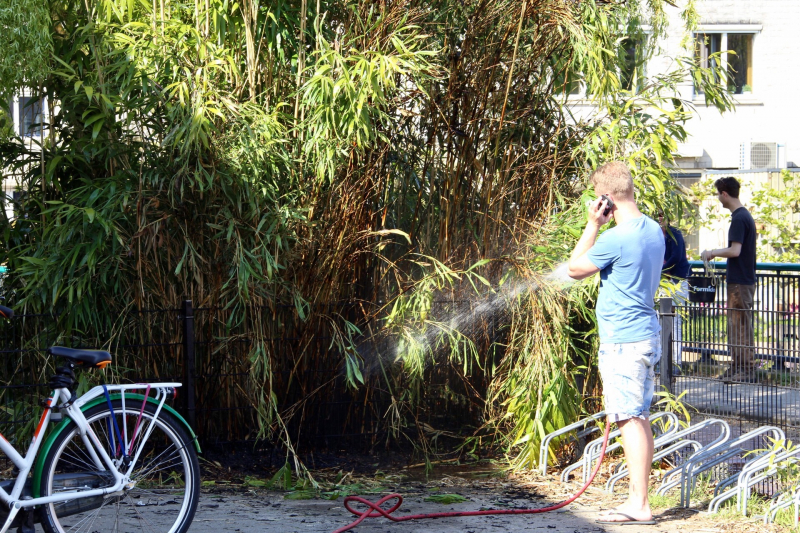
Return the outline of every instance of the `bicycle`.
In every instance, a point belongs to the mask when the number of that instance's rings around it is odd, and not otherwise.
[[[16,478],[0,482],[0,500],[7,505],[7,514],[0,513],[1,533],[6,533],[10,527],[19,527],[21,533],[34,532],[34,522],[40,522],[47,533],[115,531],[133,532],[186,533],[191,523],[198,504],[200,485],[197,438],[185,420],[165,402],[170,396],[174,398],[180,383],[151,383],[97,386],[78,397],[75,369],[105,368],[112,360],[107,351],[73,349],[55,346],[46,352],[67,362],[57,368],[48,385],[54,390],[46,402],[28,450],[23,456],[0,434],[0,448],[19,470]],[[45,439],[43,429],[47,427],[57,412],[62,419]],[[0,305],[0,317],[12,318],[14,312]]]

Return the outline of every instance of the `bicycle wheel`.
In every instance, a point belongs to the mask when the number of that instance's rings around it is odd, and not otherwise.
[[[149,427],[154,424],[130,475],[131,483],[119,492],[98,496],[48,504],[41,507],[40,516],[43,527],[48,533],[87,532],[123,532],[186,533],[191,523],[198,503],[200,487],[199,465],[193,443],[177,420],[164,410],[154,419],[156,407],[147,403],[135,434],[141,403],[129,400],[124,411],[120,400],[112,403],[119,434],[134,439],[127,461],[131,461]],[[75,423],[71,421],[53,443],[45,459],[41,482],[42,497],[66,491],[80,491],[113,486],[113,477],[107,470],[98,468]],[[108,405],[103,403],[84,412],[90,426],[121,472],[128,471],[124,466],[125,459]]]

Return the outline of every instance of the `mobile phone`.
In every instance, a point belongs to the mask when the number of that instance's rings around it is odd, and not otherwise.
[[[601,197],[599,198],[606,200],[607,203],[606,207],[603,212],[603,216],[607,216],[611,211],[614,205],[614,203],[612,199],[606,195],[601,195]]]

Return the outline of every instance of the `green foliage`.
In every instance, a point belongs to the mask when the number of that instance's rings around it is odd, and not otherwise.
[[[779,179],[774,179],[769,183],[762,184],[753,193],[751,200],[753,217],[763,225],[763,229],[759,231],[758,240],[757,254],[760,261],[773,262],[796,263],[800,262],[800,250],[797,245],[800,241],[800,225],[798,221],[800,213],[800,180],[797,173],[792,173],[787,170],[782,170]]]
[[[512,308],[512,317],[505,356],[498,366],[491,389],[494,401],[498,406],[494,417],[502,427],[508,427],[507,448],[513,455],[513,468],[531,468],[538,462],[539,444],[546,434],[573,422],[586,411],[595,412],[596,403],[590,401],[584,402],[583,394],[593,389],[591,383],[597,379],[593,358],[597,348],[595,319],[593,309],[597,291],[596,279],[565,289],[538,273],[556,268],[556,261],[565,258],[585,222],[585,204],[581,202],[567,204],[565,199],[559,199],[560,208],[553,217],[551,225],[531,242],[534,253],[528,252],[533,260],[530,269],[519,270],[509,278],[520,277],[537,289],[521,293]],[[578,375],[587,381],[583,391],[578,385]]]
[[[795,456],[780,460],[776,459],[783,454],[787,454],[795,451],[797,447],[791,440],[783,439],[774,439],[767,437],[769,441],[769,446],[765,448],[761,448],[750,451],[746,454],[752,458],[769,453],[767,464],[769,470],[775,469],[774,476],[781,482],[782,486],[795,486],[800,479],[800,467]]]
[[[301,155],[318,180],[333,182],[354,147],[357,155],[378,141],[386,143],[393,118],[388,112],[398,91],[398,81],[412,79],[421,82],[426,74],[435,68],[429,61],[436,51],[426,49],[426,37],[418,26],[408,23],[408,14],[393,24],[391,39],[376,39],[366,42],[367,37],[385,34],[387,21],[375,11],[369,10],[364,20],[354,11],[354,24],[350,25],[347,32],[331,44],[322,34],[317,39],[318,47],[312,56],[314,63],[309,68],[310,76],[301,89],[301,106],[310,112],[298,126],[303,143]]]
[[[289,462],[288,462],[277,471],[266,485],[267,488],[275,488],[284,490],[288,490],[293,486],[292,479],[292,470]]]
[[[671,221],[693,218],[697,208],[669,174],[674,167],[678,144],[687,138],[685,124],[692,115],[690,103],[675,96],[687,76],[698,75],[701,79],[695,83],[709,88],[706,94],[707,101],[716,86],[713,73],[697,67],[686,58],[678,58],[674,69],[668,73],[651,76],[646,83],[635,91],[618,90],[597,99],[607,117],[594,129],[582,146],[589,169],[609,161],[618,160],[626,162],[634,177],[637,201],[645,213],[654,217],[663,211]],[[733,109],[732,97],[723,91],[713,102],[721,112]]]
[[[685,123],[691,116],[691,104],[676,97],[679,84],[692,75],[698,85],[708,87],[706,99],[722,112],[732,108],[732,101],[725,91],[720,91],[713,72],[699,68],[689,56],[676,59],[677,68],[665,74],[658,74],[624,88],[619,77],[626,58],[616,52],[623,36],[617,28],[629,28],[629,38],[642,44],[639,53],[642,62],[655,51],[655,40],[646,41],[639,33],[642,25],[649,21],[656,37],[666,32],[663,4],[647,10],[639,3],[628,3],[620,9],[588,2],[583,4],[581,29],[585,31],[583,45],[576,45],[573,67],[583,78],[588,96],[598,107],[602,118],[594,123],[579,147],[581,164],[588,170],[612,160],[623,160],[632,171],[638,202],[644,212],[653,216],[663,211],[673,220],[690,217],[697,210],[669,173],[678,144],[686,138]],[[545,435],[577,419],[580,415],[601,410],[592,396],[599,393],[595,359],[597,345],[593,308],[597,287],[595,277],[566,291],[537,279],[538,290],[522,298],[511,323],[506,354],[493,383],[491,400],[501,401],[503,408],[494,413],[494,421],[509,430],[507,448],[512,454],[514,468],[533,467],[538,459],[538,446]],[[548,227],[529,241],[530,250],[523,257],[533,272],[554,268],[559,260],[566,260],[585,223],[584,205],[593,195],[588,190],[573,205],[567,199],[556,203],[560,207],[548,219]],[[684,12],[685,32],[690,32],[696,18]],[[683,405],[667,398],[667,408]],[[694,10],[693,3],[689,2],[685,10]]]
[[[14,126],[12,117],[8,113],[7,111],[0,109],[0,142],[6,142],[10,140],[14,135]]]
[[[390,394],[386,424],[397,438],[409,438],[427,453],[436,453],[438,443],[465,435],[439,423],[448,415],[425,406],[433,399],[460,415],[470,411],[470,437],[498,428],[517,467],[531,465],[540,436],[596,406],[594,281],[563,289],[542,275],[565,259],[584,225],[585,171],[610,159],[621,158],[633,168],[646,210],[664,209],[676,218],[691,209],[665,170],[691,108],[672,97],[678,82],[691,73],[711,104],[727,110],[726,93],[715,92],[715,76],[682,58],[678,72],[644,80],[641,67],[655,46],[640,29],[646,23],[654,36],[666,35],[665,0],[616,3],[501,0],[493,3],[407,0],[381,4],[334,0],[313,4],[177,0],[161,3],[120,0],[66,0],[49,4],[13,0],[36,15],[30,35],[13,37],[37,42],[12,49],[30,54],[30,70],[1,78],[7,91],[24,82],[52,103],[49,137],[34,146],[0,138],[0,159],[26,191],[13,222],[0,213],[0,262],[10,267],[3,288],[16,296],[13,305],[22,311],[57,315],[62,338],[86,345],[115,345],[126,310],[175,308],[183,298],[221,313],[208,319],[225,357],[228,344],[246,326],[248,384],[231,395],[257,412],[258,436],[281,440],[293,459],[271,483],[290,488],[292,472],[308,475],[294,454],[297,431],[308,407],[344,382],[353,394]],[[606,116],[592,125],[575,121],[564,107],[562,89],[569,80],[579,80]],[[468,325],[436,312],[435,301],[486,298],[488,310]],[[276,344],[291,324],[298,324],[295,350]],[[430,377],[445,368],[455,374],[442,387],[429,386]],[[317,335],[330,338],[323,356],[308,351]],[[1,11],[0,28],[23,24],[15,13]],[[621,43],[644,42],[641,55],[620,52]],[[309,372],[333,361],[341,373]],[[502,321],[496,337],[488,338],[486,323]],[[634,67],[630,82],[621,79],[622,63]],[[353,313],[324,306],[346,301]]]
[[[457,503],[462,503],[469,500],[461,495],[455,494],[435,494],[424,498],[424,501],[429,502],[438,503],[446,505]]]
[[[761,262],[773,262],[796,263],[800,262],[800,250],[797,245],[800,240],[800,179],[797,174],[784,169],[779,175],[771,174],[768,179],[753,186],[743,183],[743,189],[750,188],[750,195],[746,205],[758,224],[757,260]],[[692,186],[692,195],[696,204],[707,204],[707,208],[703,210],[700,226],[707,229],[716,227],[720,224],[726,224],[731,215],[716,202],[716,190],[713,185],[714,179],[708,178]]]
[[[0,101],[5,102],[23,87],[36,87],[45,80],[49,73],[52,60],[53,42],[53,24],[50,11],[50,0],[5,0],[0,7],[0,81]]]
[[[689,411],[689,407],[682,400],[687,392],[687,390],[676,396],[665,389],[654,393],[656,398],[660,398],[655,402],[656,410],[661,411],[674,413],[678,416],[680,427],[687,428],[691,423],[691,416]]]

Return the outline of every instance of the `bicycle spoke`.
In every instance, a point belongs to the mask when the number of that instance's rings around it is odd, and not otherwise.
[[[85,523],[91,521],[89,529],[92,527],[95,521],[99,515],[101,509],[106,506],[106,502],[104,501],[100,508],[98,508],[96,512],[90,513],[84,517],[78,522],[67,530],[67,532],[76,531],[80,531],[79,527]]]
[[[162,456],[163,453],[155,458],[149,463],[141,468],[135,476],[132,476],[132,479],[139,479],[147,476],[148,477],[154,473],[165,471],[171,467],[181,464],[179,456],[177,452],[173,457],[166,458],[172,462],[161,461],[155,464],[155,460]]]
[[[139,509],[137,509],[135,505],[133,507],[135,512],[139,518],[140,522],[144,522],[151,526],[150,527],[150,531],[151,531],[155,532],[156,530],[148,520],[142,516]]]
[[[162,414],[154,420],[154,406],[147,405],[134,439],[126,451],[130,460],[138,453],[137,463],[130,473],[131,486],[126,486],[112,496],[95,501],[90,497],[47,506],[50,515],[54,517],[55,533],[90,533],[111,531],[121,533],[185,533],[196,508],[199,491],[197,464],[191,440],[161,420]],[[114,486],[115,480],[112,470],[99,471],[87,446],[96,451],[94,440],[86,444],[76,430],[67,437],[50,472],[50,493],[86,490]],[[122,474],[128,472],[127,460],[123,460],[123,448],[116,445],[116,436],[108,433],[109,410],[97,405],[94,418],[87,416],[87,422]],[[120,432],[132,437],[139,411],[125,410],[115,405],[114,410]]]

